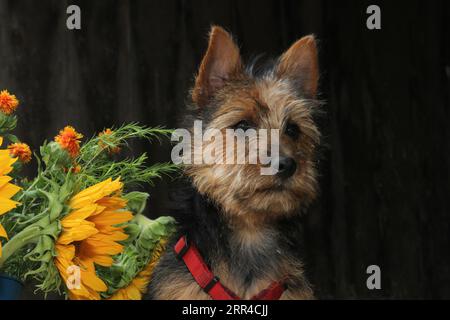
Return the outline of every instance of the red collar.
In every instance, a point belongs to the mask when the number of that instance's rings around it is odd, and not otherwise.
[[[241,298],[221,284],[220,280],[213,274],[204,261],[195,245],[187,240],[186,236],[182,236],[175,245],[174,249],[176,254],[179,259],[182,259],[193,277],[197,283],[206,293],[210,295],[213,300],[240,300]],[[274,282],[267,288],[250,299],[253,300],[278,300],[285,290],[285,286],[284,282]]]

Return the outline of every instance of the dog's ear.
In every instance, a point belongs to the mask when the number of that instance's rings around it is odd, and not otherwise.
[[[308,96],[312,97],[316,96],[319,78],[319,70],[317,48],[315,39],[313,35],[309,35],[302,38],[294,43],[280,58],[276,71],[277,77],[287,77],[295,81],[301,91]]]
[[[233,40],[230,34],[222,28],[217,26],[213,26],[210,33],[208,49],[201,63],[192,93],[192,100],[200,107],[206,105],[215,92],[224,86],[226,81],[238,75],[242,71],[242,67],[239,49]]]

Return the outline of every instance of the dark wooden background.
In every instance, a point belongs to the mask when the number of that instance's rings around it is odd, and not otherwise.
[[[212,1],[167,0],[163,1],[88,0],[82,1],[46,0],[0,0],[0,87],[14,92],[22,102],[18,113],[21,120],[16,133],[35,148],[45,139],[51,139],[60,127],[70,123],[88,136],[103,128],[129,121],[174,127],[176,118],[182,113],[185,98],[206,43],[209,26],[214,23],[224,26],[236,36],[246,57],[265,52],[269,57],[280,54],[294,40],[308,33],[315,33],[321,41],[322,98],[328,102],[324,108],[327,113],[322,125],[328,147],[322,162],[322,197],[305,221],[307,254],[306,267],[320,298],[450,298],[450,272],[449,151],[450,3],[446,1],[287,1],[269,0],[247,1],[232,0]],[[151,189],[149,212],[152,216],[171,213],[164,210],[168,180]],[[372,31],[366,29],[366,7],[374,2],[382,8],[382,30]],[[82,31],[69,31],[66,27],[66,7],[74,3],[82,8]],[[382,272],[382,290],[369,291],[366,287],[366,266],[378,264]],[[153,161],[169,160],[169,145],[157,146],[137,142],[135,150],[148,150]]]

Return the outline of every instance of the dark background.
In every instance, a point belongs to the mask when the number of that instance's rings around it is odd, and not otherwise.
[[[263,52],[269,57],[278,55],[296,39],[313,32],[320,40],[320,56],[322,73],[321,96],[327,103],[324,109],[327,113],[322,125],[327,147],[322,160],[322,196],[305,220],[307,256],[306,268],[320,298],[450,298],[450,248],[449,175],[450,3],[446,1],[298,1],[257,0],[189,1],[185,0],[145,1],[106,0],[66,1],[0,0],[0,88],[6,88],[17,95],[21,102],[18,112],[20,119],[17,134],[35,149],[46,139],[51,139],[65,124],[71,124],[88,137],[105,127],[131,121],[173,127],[183,110],[188,90],[207,43],[207,33],[211,24],[220,24],[232,32],[238,40],[245,58]],[[171,214],[164,210],[168,181],[162,181],[151,190],[149,215]],[[135,145],[135,151],[148,150],[153,161],[169,161],[170,145],[150,145],[143,142]],[[69,4],[79,4],[82,11],[82,31],[69,31],[66,27],[66,9]],[[369,4],[379,4],[382,12],[382,30],[369,31],[366,27],[366,9]],[[372,264],[380,265],[382,273],[382,290],[369,291],[366,286],[366,267]]]

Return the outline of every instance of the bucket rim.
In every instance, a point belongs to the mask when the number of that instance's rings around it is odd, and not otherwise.
[[[0,279],[4,279],[13,281],[19,284],[19,285],[23,286],[23,283],[18,279],[12,276],[5,274],[0,273]]]

